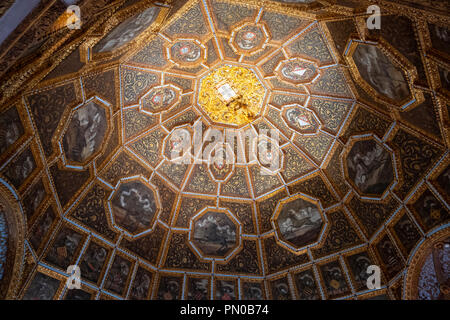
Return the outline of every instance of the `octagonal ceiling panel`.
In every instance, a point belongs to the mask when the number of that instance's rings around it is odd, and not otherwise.
[[[211,209],[205,209],[204,211],[199,213],[192,221],[192,230],[190,236],[191,243],[200,253],[205,258],[226,259],[239,245],[240,239],[239,235],[240,231],[240,226],[234,217],[227,211]]]
[[[264,48],[269,40],[269,36],[264,25],[251,23],[246,23],[238,28],[236,28],[232,31],[232,35],[230,40],[230,44],[237,54],[241,54],[250,55],[254,54]]]
[[[366,138],[361,140],[352,140],[349,144],[347,153],[346,151],[343,156],[344,169],[348,175],[349,182],[353,185],[360,195],[371,197],[382,197],[395,181],[394,160],[391,152],[377,140],[373,138]]]
[[[198,101],[199,105],[212,121],[218,123],[241,126],[246,124],[258,117],[261,111],[266,93],[265,88],[254,71],[250,68],[227,65],[223,65],[212,71],[200,80],[200,87]]]
[[[155,87],[150,90],[146,95],[144,95],[141,101],[141,106],[143,111],[151,113],[151,114],[169,110],[175,106],[179,102],[180,98],[180,89],[172,85],[164,85],[166,86]]]
[[[403,101],[411,94],[408,86],[408,82],[402,70],[393,63],[380,49],[373,45],[363,44],[359,44],[355,50],[353,58],[362,78],[374,89],[381,94],[393,100]],[[375,71],[371,69],[375,62],[376,67]]]
[[[278,238],[286,245],[296,251],[298,251],[319,241],[326,223],[320,207],[316,201],[308,199],[299,195],[294,195],[293,197],[279,202],[279,206],[272,217],[272,222],[276,230]]]
[[[122,180],[119,184],[116,191],[114,191],[110,197],[110,204],[113,220],[113,224],[123,230],[128,234],[134,236],[152,229],[159,213],[161,209],[159,195],[155,187],[141,179],[135,179],[131,180]]]
[[[349,61],[353,75],[359,85],[369,94],[374,96],[378,101],[396,106],[401,109],[405,109],[411,106],[418,98],[416,92],[410,84],[417,78],[417,71],[407,59],[399,52],[390,46],[386,45],[383,39],[380,39],[378,44],[356,41],[352,41],[346,56],[347,61]]]
[[[200,64],[205,58],[205,52],[206,48],[200,43],[196,40],[187,39],[183,39],[176,42],[170,46],[167,51],[168,53],[168,59],[173,62],[179,66],[196,66]]]
[[[319,73],[317,66],[314,63],[299,59],[300,58],[296,58],[285,61],[282,61],[275,70],[276,73],[280,79],[293,84],[300,84],[312,82],[318,75]]]
[[[151,7],[138,13],[124,21],[111,30],[108,35],[95,45],[93,49],[95,53],[109,52],[117,49],[125,45],[134,39],[145,30],[157,19],[160,9],[161,8],[155,7]]]
[[[85,165],[97,155],[103,147],[111,126],[110,121],[110,109],[97,99],[94,99],[73,111],[69,118],[69,123],[62,137],[62,146],[67,164],[78,165]]]

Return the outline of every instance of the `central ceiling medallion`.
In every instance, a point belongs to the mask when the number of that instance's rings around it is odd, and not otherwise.
[[[263,103],[265,92],[266,91],[254,72],[247,68],[225,65],[214,70],[208,74],[201,81],[198,101],[200,105],[212,121],[225,124],[242,126],[252,121],[260,114]]]

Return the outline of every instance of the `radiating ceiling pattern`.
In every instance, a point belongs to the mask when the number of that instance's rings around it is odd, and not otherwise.
[[[21,299],[398,299],[408,297],[410,287],[423,280],[409,276],[411,272],[431,272],[407,268],[432,234],[449,239],[449,128],[448,30],[436,21],[428,23],[395,14],[382,15],[382,30],[368,30],[352,15],[358,4],[348,1],[330,7],[310,1],[268,1],[262,6],[250,1],[192,0],[172,15],[165,6],[154,6],[143,0],[118,11],[110,25],[87,31],[87,41],[66,56],[56,68],[48,72],[37,87],[0,112],[1,181],[19,198],[26,221],[25,261],[19,293]],[[192,145],[187,162],[171,162],[171,153],[200,130],[204,139],[199,147]],[[368,265],[379,265],[382,271],[382,288],[372,292],[366,287]],[[66,289],[67,267],[76,264],[81,268],[82,287],[79,291]],[[233,127],[236,141],[214,150],[214,134],[224,135]],[[231,163],[211,161],[220,152],[236,160]],[[273,132],[279,137],[279,148],[263,149],[274,142]],[[427,287],[421,297],[440,296]],[[258,135],[263,143],[249,139],[249,134]]]

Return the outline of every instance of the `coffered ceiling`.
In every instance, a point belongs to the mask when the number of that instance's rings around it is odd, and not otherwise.
[[[65,46],[57,62],[32,79],[37,84],[0,109],[0,181],[17,198],[26,219],[25,258],[18,297],[24,299],[399,299],[409,297],[411,287],[418,287],[420,268],[408,266],[417,252],[423,252],[431,236],[449,241],[449,113],[450,99],[448,10],[441,15],[403,4],[375,1],[382,6],[381,30],[366,29],[367,5],[357,1],[272,1],[192,0],[179,4],[155,4],[150,1],[129,1],[115,10],[108,23],[84,29],[83,39]],[[169,155],[180,142],[200,131],[204,141],[190,150],[189,161],[174,164]],[[368,265],[379,265],[382,272],[382,288],[373,292],[366,287]],[[77,265],[81,268],[82,290],[68,290],[66,285],[68,265]],[[236,135],[236,144],[225,144],[220,151],[213,149],[212,131],[226,137],[231,128]],[[249,132],[270,145],[277,139],[279,147],[250,155],[266,144],[252,143]],[[209,161],[219,151],[235,160],[230,163]],[[432,288],[418,288],[421,297],[432,297]],[[401,14],[404,5],[412,10]]]

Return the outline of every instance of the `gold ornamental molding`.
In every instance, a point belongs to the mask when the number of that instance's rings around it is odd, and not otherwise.
[[[9,300],[12,299],[16,299],[20,283],[25,261],[24,260],[24,242],[26,226],[26,222],[18,201],[10,190],[2,183],[0,183],[0,213],[3,213],[6,219],[8,235],[7,252],[5,267],[5,273],[0,283],[0,298]]]

